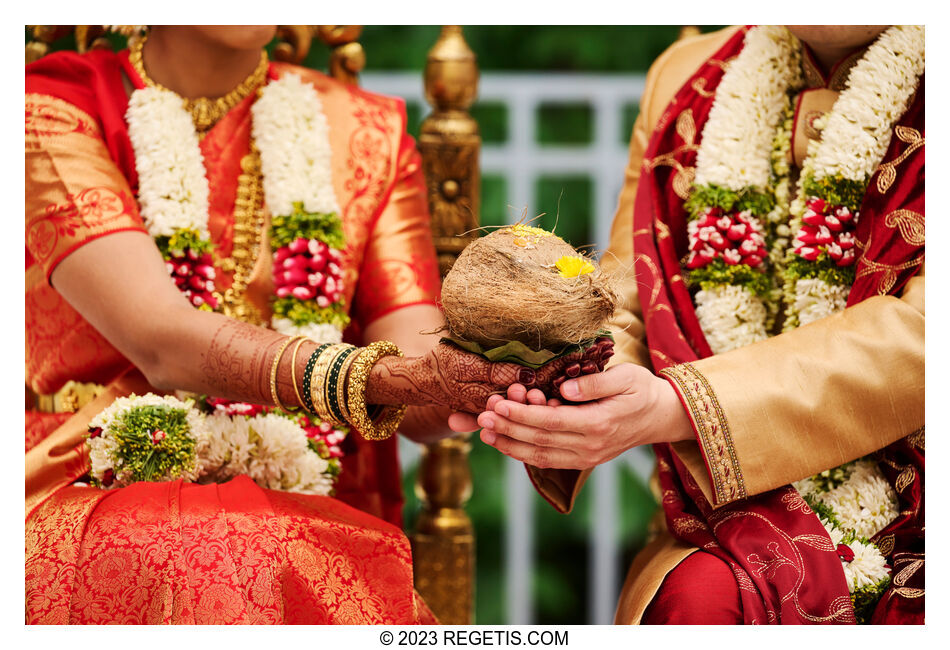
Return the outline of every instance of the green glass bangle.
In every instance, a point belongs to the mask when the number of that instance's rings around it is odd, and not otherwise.
[[[358,350],[355,346],[343,350],[336,358],[329,371],[325,390],[326,400],[330,413],[337,420],[336,424],[342,426],[348,424],[340,400],[339,389],[339,378],[341,370],[344,366],[347,358]]]

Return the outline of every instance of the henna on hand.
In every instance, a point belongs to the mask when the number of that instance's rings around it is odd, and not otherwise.
[[[197,385],[189,386],[189,390],[211,394],[220,397],[257,404],[272,404],[273,399],[270,387],[270,377],[274,357],[287,337],[278,333],[231,319],[226,319],[215,331],[206,351],[202,354],[200,363],[201,375]],[[294,373],[298,385],[295,392],[291,373],[292,352],[296,344],[286,347],[281,357],[276,379],[277,392],[283,406],[292,408],[299,405],[297,393],[302,393],[302,384],[306,362],[318,344],[308,340],[302,343],[298,351]]]
[[[275,332],[226,318],[214,333],[206,352],[202,354],[200,369],[205,391],[223,397],[261,404],[270,403],[269,373],[274,354],[285,337]]]
[[[535,386],[543,392],[548,399],[557,399],[561,397],[560,386],[569,379],[603,371],[607,362],[614,353],[614,341],[607,336],[596,338],[593,344],[586,348],[558,358],[545,364],[538,369]]]
[[[510,384],[517,383],[534,386],[536,371],[511,363],[490,362],[479,356],[465,351],[452,344],[441,343],[423,357],[404,359],[384,356],[372,369],[367,386],[366,401],[375,404],[431,404],[445,406],[457,411],[476,413],[483,411],[490,395],[504,392]]]

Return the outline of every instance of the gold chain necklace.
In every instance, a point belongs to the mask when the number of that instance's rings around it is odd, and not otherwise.
[[[265,82],[268,66],[267,52],[262,50],[261,59],[256,69],[235,88],[222,97],[214,98],[199,97],[191,99],[183,98],[185,108],[191,115],[200,138],[222,117]],[[169,90],[150,78],[145,70],[142,53],[148,36],[144,36],[130,45],[129,52],[130,63],[145,85],[163,90]]]
[[[232,318],[257,325],[264,325],[264,319],[258,308],[247,299],[245,294],[252,271],[259,255],[265,221],[263,204],[264,200],[260,155],[252,139],[249,152],[241,159],[234,211],[234,231],[231,257],[220,259],[220,271],[233,273],[231,286],[222,292],[213,293],[219,302],[218,311]],[[183,99],[184,108],[189,112],[200,139],[222,117],[265,83],[268,66],[267,52],[262,51],[260,63],[254,71],[232,91],[221,97],[213,99],[205,98]],[[151,79],[145,70],[142,55],[147,36],[130,46],[130,63],[147,87],[171,91]]]
[[[264,325],[264,320],[259,310],[246,299],[245,293],[251,273],[259,255],[265,221],[263,202],[264,198],[260,155],[252,139],[249,153],[242,158],[234,211],[234,230],[231,256],[221,260],[220,267],[223,272],[233,272],[231,286],[223,292],[215,292],[220,312],[230,317],[256,325]]]

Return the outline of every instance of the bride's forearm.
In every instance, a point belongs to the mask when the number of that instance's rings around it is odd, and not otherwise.
[[[407,411],[399,430],[402,435],[420,444],[427,444],[455,434],[447,425],[448,418],[452,410],[444,407],[432,406],[411,406]]]
[[[293,407],[299,406],[303,375],[307,361],[318,344],[308,340],[298,346],[296,342],[285,345],[289,338],[276,332],[231,319],[222,315],[192,310],[184,310],[174,327],[165,328],[153,338],[151,349],[163,350],[158,356],[138,364],[152,384],[164,390],[181,390],[259,404],[274,404],[271,380],[276,379],[275,389],[282,405]],[[275,373],[273,364],[279,352],[281,357]],[[296,380],[296,392],[292,378]],[[292,360],[296,366],[291,369]]]
[[[434,373],[426,357],[402,358],[390,356],[379,360],[370,371],[366,389],[366,400],[367,404],[392,405],[406,404],[413,405],[426,405],[441,404],[445,402],[445,391],[438,376]]]

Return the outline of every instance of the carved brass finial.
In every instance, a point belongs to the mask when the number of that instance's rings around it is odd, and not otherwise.
[[[354,84],[358,83],[358,75],[366,65],[365,53],[361,44],[356,41],[362,31],[362,25],[321,25],[316,27],[316,32],[321,41],[331,47],[330,66],[330,74],[336,79],[345,83]]]
[[[435,108],[440,111],[469,109],[477,96],[478,72],[475,55],[463,38],[461,26],[443,26],[440,36],[428,56],[425,72],[425,91],[427,101]]]
[[[443,276],[448,272],[457,256],[477,234],[480,185],[478,162],[481,141],[477,124],[467,111],[477,97],[478,71],[475,55],[465,41],[460,26],[443,26],[439,38],[429,53],[425,70],[425,95],[433,110],[421,125],[419,140],[427,182],[433,234]]]

